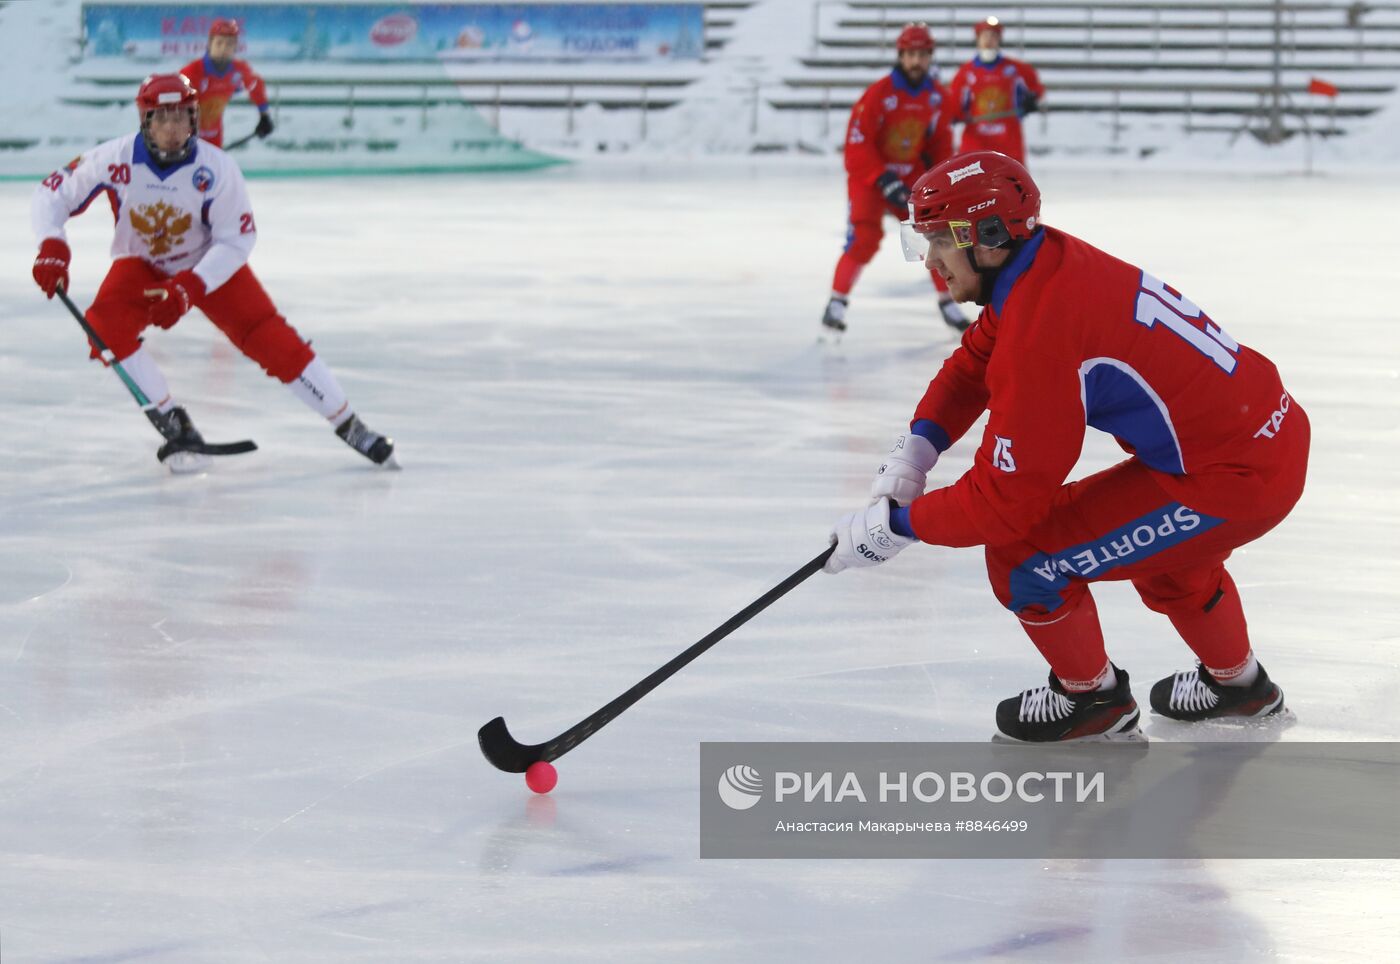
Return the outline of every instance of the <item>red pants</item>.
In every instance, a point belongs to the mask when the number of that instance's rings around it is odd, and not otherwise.
[[[835,271],[832,287],[833,292],[845,295],[849,294],[862,268],[874,257],[883,237],[883,216],[894,213],[887,204],[881,192],[874,187],[848,182],[849,209],[846,245]],[[947,286],[940,275],[930,270],[930,276],[938,292],[947,292]],[[916,177],[905,182],[907,187],[911,187]]]
[[[1025,151],[1021,121],[1013,117],[1008,117],[1000,120],[969,123],[964,127],[959,145],[958,153],[963,154],[978,151],[996,151],[1011,157],[1024,165],[1025,161]]]
[[[293,381],[313,358],[315,353],[278,312],[249,266],[244,265],[225,283],[195,304],[243,354],[260,364],[269,375],[285,383]],[[120,362],[140,348],[142,331],[148,326],[147,311],[149,301],[143,293],[167,277],[139,258],[121,258],[114,262],[87,313],[87,319]],[[92,357],[99,357],[95,345]]]
[[[1101,672],[1108,660],[1089,583],[1110,580],[1130,580],[1148,608],[1167,615],[1180,635],[1208,668],[1226,670],[1246,661],[1250,647],[1243,611],[1234,583],[1223,564],[1233,549],[1259,538],[1283,520],[1301,495],[1305,476],[1309,426],[1298,405],[1289,413],[1303,416],[1287,427],[1292,431],[1290,463],[1269,480],[1268,492],[1248,518],[1221,518],[1191,508],[1159,486],[1157,474],[1134,458],[1062,488],[1048,515],[1019,542],[986,548],[987,569],[996,597],[1019,617],[1025,630],[1055,672],[1068,685],[1090,681]],[[1201,481],[1202,493],[1217,482]]]

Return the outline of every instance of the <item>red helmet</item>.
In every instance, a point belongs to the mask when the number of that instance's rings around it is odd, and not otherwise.
[[[161,107],[174,106],[188,106],[192,108],[197,106],[198,94],[184,74],[172,73],[170,74],[153,74],[147,77],[139,88],[136,98],[136,102],[143,118],[149,112]]]
[[[174,73],[170,74],[155,74],[148,76],[139,89],[135,99],[141,119],[141,131],[148,149],[159,162],[166,163],[182,160],[194,149],[198,126],[198,94],[184,74]],[[190,136],[182,147],[174,151],[165,151],[158,148],[152,139],[149,130],[150,118],[156,110],[170,107],[183,107],[187,110],[191,126]]]
[[[903,28],[896,41],[895,48],[897,52],[908,50],[923,50],[932,53],[935,48],[934,39],[925,23],[910,23]]]
[[[230,36],[236,38],[240,35],[239,25],[235,20],[226,18],[217,18],[210,24],[209,37],[211,38],[215,36]]]
[[[1040,192],[1027,170],[1016,160],[995,151],[979,151],[952,157],[936,165],[919,178],[912,189],[910,203],[912,227],[920,235],[930,235],[946,229],[951,231],[958,247],[965,248],[975,244],[997,248],[1014,239],[1028,239],[1039,223]]]
[[[1003,36],[1003,26],[1000,20],[994,16],[990,16],[974,25],[974,37],[978,36],[985,31],[991,31],[995,33],[999,39]]]

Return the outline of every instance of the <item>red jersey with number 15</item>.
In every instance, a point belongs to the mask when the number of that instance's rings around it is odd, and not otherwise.
[[[221,72],[207,55],[188,64],[180,70],[199,94],[199,137],[218,146],[222,145],[224,111],[231,98],[244,89],[261,113],[269,107],[265,84],[246,61],[235,59]]]
[[[1306,415],[1285,391],[1275,366],[1264,356],[1236,342],[1192,301],[1157,278],[1066,233],[1046,227],[1033,236],[1000,271],[989,303],[929,386],[914,419],[930,419],[956,441],[987,409],[990,417],[972,468],[955,483],[914,500],[909,514],[914,531],[925,542],[950,546],[1001,545],[1017,540],[1046,515],[1079,457],[1088,426],[1108,433],[1150,468],[1163,489],[1187,506],[1218,516],[1246,519],[1290,508],[1302,487],[1309,437]]]

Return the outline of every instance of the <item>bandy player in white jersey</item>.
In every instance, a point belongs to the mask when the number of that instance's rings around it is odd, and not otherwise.
[[[255,223],[241,170],[223,150],[197,139],[197,93],[182,74],[147,77],[136,97],[141,120],[140,132],[100,144],[44,180],[33,197],[31,216],[40,249],[32,270],[36,282],[51,299],[58,288],[67,288],[71,253],[65,239],[64,223],[105,193],[116,220],[111,266],[86,317],[127,373],[170,422],[173,455],[167,463],[174,472],[203,468],[209,456],[180,450],[181,443],[203,444],[184,408],[175,404],[164,376],[142,344],[141,332],[150,325],[168,329],[195,306],[240,350],[331,423],[340,438],[376,464],[394,465],[392,440],[369,429],[353,411],[334,375],[279,313],[246,262],[257,238]]]

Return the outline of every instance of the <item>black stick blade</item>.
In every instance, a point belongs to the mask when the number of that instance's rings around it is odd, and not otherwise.
[[[250,439],[236,442],[222,443],[180,444],[173,441],[167,441],[157,450],[157,460],[163,462],[175,453],[182,452],[213,456],[225,456],[249,453],[257,450],[257,444]]]
[[[510,733],[503,717],[496,717],[481,727],[478,733],[478,740],[481,751],[488,761],[498,769],[507,772],[524,773],[532,763],[543,759],[542,746],[531,746],[520,744]]]
[[[256,443],[251,440],[243,440],[229,443],[205,443],[200,449],[201,453],[214,456],[244,454],[258,450]]]

